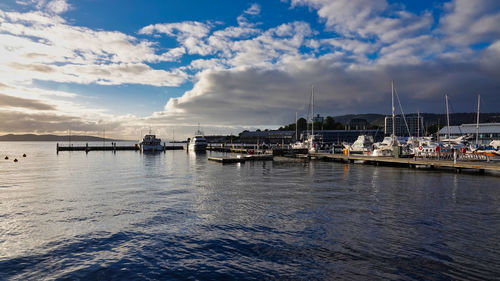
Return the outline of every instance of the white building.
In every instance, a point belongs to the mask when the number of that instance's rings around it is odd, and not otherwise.
[[[489,144],[493,140],[500,140],[500,123],[480,123],[479,126],[479,142],[482,144]],[[476,124],[463,124],[459,126],[450,126],[449,131],[451,138],[455,138],[463,135],[467,135],[471,136],[471,138],[475,139],[476,131]],[[448,127],[446,126],[439,131],[440,138],[448,138]]]

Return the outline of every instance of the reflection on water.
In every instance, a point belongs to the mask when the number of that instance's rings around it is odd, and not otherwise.
[[[83,279],[96,280],[193,279],[434,279],[493,279],[500,275],[500,242],[498,238],[500,216],[498,178],[493,177],[323,162],[248,162],[235,165],[224,165],[208,162],[207,156],[221,154],[178,151],[150,154],[131,151],[107,152],[62,152],[56,155],[54,143],[0,143],[0,152],[10,157],[27,153],[28,157],[17,163],[0,160],[0,279]]]

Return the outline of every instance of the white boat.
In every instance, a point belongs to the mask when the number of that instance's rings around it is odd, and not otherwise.
[[[366,135],[359,135],[356,141],[351,145],[345,143],[343,144],[345,148],[349,149],[350,153],[359,153],[363,154],[371,152],[373,148],[374,141],[372,136]]]
[[[493,147],[497,149],[500,149],[500,140],[494,140],[489,144],[492,148]]]
[[[153,152],[158,151],[162,151],[165,149],[164,148],[161,144],[161,139],[157,138],[156,137],[155,135],[150,133],[150,134],[145,135],[143,139],[140,143],[140,147],[141,151],[151,151]]]
[[[198,130],[193,138],[191,138],[188,145],[188,149],[191,151],[205,151],[208,145],[206,140],[202,132]]]
[[[317,134],[315,136],[314,131],[314,124],[313,120],[314,112],[314,86],[312,86],[311,91],[310,103],[311,115],[311,130],[310,135],[308,131],[307,132],[307,138],[302,141],[298,141],[292,144],[291,145],[292,149],[306,149],[310,152],[318,152],[320,149],[322,142],[322,136]],[[297,123],[296,126],[297,128]]]

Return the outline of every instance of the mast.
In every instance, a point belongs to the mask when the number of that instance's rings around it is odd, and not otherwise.
[[[448,140],[448,146],[450,146],[450,140],[451,138],[450,133],[450,129],[449,114],[448,101],[448,97],[446,93],[445,97],[446,103],[447,120],[447,124]]]
[[[392,136],[394,139],[395,135],[395,114],[394,97],[394,80],[392,80],[391,83],[392,101]]]
[[[311,120],[312,126],[311,134],[314,138],[314,85],[312,85],[311,102],[311,115],[312,113],[311,118],[312,116]]]
[[[417,126],[417,138],[421,137],[420,136],[420,114],[418,108],[417,111],[417,123],[418,121]]]
[[[295,126],[296,124],[295,137],[296,135],[296,140],[298,140],[298,121],[297,117],[298,119],[297,115],[297,111],[296,114],[296,121]]]
[[[478,146],[478,142],[479,136],[478,138],[479,132],[479,125],[480,119],[479,121],[480,113],[480,94],[478,94],[477,111],[477,115],[476,132],[476,146]]]

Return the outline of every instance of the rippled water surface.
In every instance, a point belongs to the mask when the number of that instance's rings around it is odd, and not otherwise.
[[[500,277],[500,177],[488,176],[321,162],[302,163],[288,162],[260,162],[226,165],[208,162],[206,154],[194,154],[183,151],[171,151],[153,155],[129,151],[111,152],[55,152],[55,143],[46,142],[26,143],[0,142],[0,280],[41,280],[62,279],[75,280],[280,279],[412,280],[416,279],[439,280],[457,279],[470,280],[494,279]],[[20,160],[17,164],[12,161],[15,156]],[[3,160],[6,154],[12,159]]]

